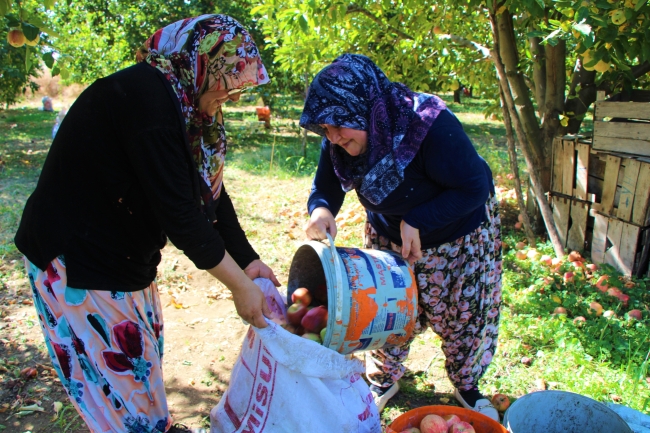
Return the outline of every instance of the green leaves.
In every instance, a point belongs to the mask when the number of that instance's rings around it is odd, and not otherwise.
[[[54,59],[53,54],[52,52],[48,52],[43,54],[42,58],[46,66],[51,69],[52,68],[54,64]]]
[[[592,30],[591,26],[587,24],[581,23],[579,24],[574,24],[573,27],[574,29],[585,36],[590,34]]]
[[[32,41],[36,39],[39,35],[39,28],[31,24],[30,24],[23,22],[21,26],[24,34],[28,41]]]
[[[0,0],[0,15],[5,15],[11,10],[12,2],[11,0]]]
[[[297,20],[300,27],[303,33],[306,34],[309,32],[309,25],[307,19],[304,14],[302,14],[298,16]]]

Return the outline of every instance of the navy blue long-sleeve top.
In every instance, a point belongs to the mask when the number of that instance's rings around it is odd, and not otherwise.
[[[479,156],[457,118],[449,111],[442,111],[430,128],[416,156],[405,169],[403,182],[379,204],[375,206],[357,192],[358,198],[366,210],[368,220],[380,235],[387,237],[397,245],[401,245],[400,225],[402,220],[419,230],[422,249],[427,249],[455,240],[475,230],[487,217],[485,205],[490,193],[494,194],[492,172],[484,159]],[[319,207],[326,207],[336,216],[342,205],[345,194],[335,173],[330,156],[330,143],[324,138],[319,163],[308,202],[309,214]]]

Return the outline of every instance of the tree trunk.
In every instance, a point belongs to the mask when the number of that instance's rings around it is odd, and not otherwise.
[[[509,113],[503,92],[503,90],[500,90],[500,94],[502,110],[506,131],[508,150],[510,165],[514,178],[516,196],[521,215],[522,215],[524,230],[530,246],[533,247],[536,245],[536,241],[529,216],[526,210],[526,205],[523,196],[521,181],[517,159],[514,135],[512,127],[512,120]]]
[[[538,168],[541,166],[530,150],[536,146],[526,146],[528,136],[524,128],[525,121],[521,120],[527,116],[526,101],[521,101],[517,105],[511,91],[514,81],[516,85],[523,84],[522,88],[526,89],[522,79],[518,81],[517,76],[521,77],[520,73],[508,74],[500,56],[500,52],[506,52],[512,58],[512,49],[517,48],[511,43],[514,39],[514,35],[510,13],[506,11],[497,17],[491,11],[490,16],[493,31],[494,47],[492,54],[493,61],[497,70],[500,85],[510,116],[513,121],[520,147],[528,169],[532,188],[541,211],[549,236],[557,257],[564,257],[564,250],[557,231],[550,206],[546,198]],[[512,34],[507,44],[509,48],[504,50],[501,46],[500,34],[506,34],[508,29]],[[500,26],[498,23],[505,14],[509,17],[510,27]],[[521,95],[527,100],[531,107],[530,99],[523,92]],[[529,113],[534,117],[534,111]],[[519,114],[516,108],[520,108]],[[493,10],[498,10],[495,6]]]
[[[544,157],[543,164],[543,172],[550,174],[551,168],[551,162],[552,144],[556,135],[563,133],[559,116],[565,112],[566,62],[566,42],[560,39],[555,46],[547,45],[546,50],[546,91],[543,121],[542,126],[543,144],[544,142],[543,153]],[[548,180],[550,188],[550,177]],[[547,179],[542,179],[543,183]]]
[[[540,44],[540,37],[533,37],[529,39],[531,53],[533,57],[533,79],[535,90],[535,97],[538,109],[538,116],[542,118],[545,104],[546,90],[546,59],[544,46]]]
[[[509,86],[508,90],[513,96],[519,118],[521,121],[525,137],[520,137],[520,142],[523,146],[527,146],[527,150],[531,157],[535,167],[544,167],[544,147],[538,122],[525,80],[518,68],[519,60],[511,13],[506,9],[496,17],[496,26],[494,30],[499,40],[499,54],[505,68],[507,81]],[[542,179],[548,178],[548,182],[544,182],[542,186],[546,192],[550,186],[550,177],[542,172]]]
[[[461,100],[462,88],[459,88],[453,92],[453,102],[455,103],[462,104]]]
[[[596,101],[597,90],[595,84],[596,71],[587,71],[582,67],[582,63],[578,61],[573,73],[568,95],[565,104],[565,112],[569,117],[569,122],[565,132],[572,134],[576,134],[579,132],[584,116],[590,105]],[[579,90],[576,89],[580,86]]]

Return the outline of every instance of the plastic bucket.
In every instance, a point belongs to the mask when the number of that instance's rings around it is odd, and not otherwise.
[[[539,391],[524,396],[516,400],[507,410],[504,416],[503,423],[510,433],[561,433],[570,432],[593,433],[631,433],[632,431],[622,418],[607,406],[592,399],[578,394],[562,391]]]
[[[366,350],[374,350],[387,346],[400,345],[406,342],[413,332],[417,315],[417,284],[410,266],[401,256],[389,251],[335,247],[329,234],[330,246],[316,241],[309,241],[300,246],[294,255],[290,268],[287,290],[289,305],[291,301],[291,295],[298,287],[305,287],[313,294],[314,304],[328,304],[328,323],[323,345],[343,354]]]
[[[413,427],[419,428],[421,421],[426,415],[433,414],[441,416],[455,414],[463,421],[470,423],[474,428],[477,433],[507,433],[507,430],[500,424],[494,420],[480,413],[467,409],[454,406],[438,405],[426,406],[411,410],[397,417],[386,429],[386,433],[398,433],[408,428]]]

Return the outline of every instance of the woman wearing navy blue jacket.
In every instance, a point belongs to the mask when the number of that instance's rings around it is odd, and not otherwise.
[[[377,66],[365,56],[345,54],[319,72],[311,84],[300,122],[301,126],[324,137],[317,171],[308,204],[311,217],[305,232],[310,239],[324,239],[327,232],[336,236],[335,216],[340,209],[347,191],[355,190],[367,213],[364,248],[396,250],[413,265],[419,286],[419,315],[413,338],[429,326],[441,337],[448,375],[455,387],[455,397],[466,407],[498,420],[498,412],[478,390],[478,382],[491,362],[496,348],[501,297],[501,253],[500,222],[491,173],[487,163],[478,155],[460,123],[439,97],[413,91],[401,83],[391,82]],[[367,376],[380,411],[399,388],[398,381],[405,372],[404,364],[412,339],[404,345],[370,352],[366,359]]]

